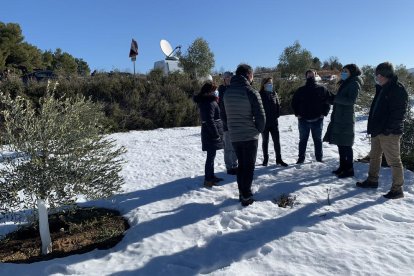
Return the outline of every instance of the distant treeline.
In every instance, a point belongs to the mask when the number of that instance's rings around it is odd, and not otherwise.
[[[90,75],[90,69],[87,63],[81,58],[77,58],[66,52],[64,52],[60,49],[43,51],[35,46],[24,41],[21,28],[18,24],[12,23],[6,24],[0,21],[0,75],[6,75],[13,74],[21,76],[36,70],[51,70],[60,75],[69,76],[75,75],[86,76]]]

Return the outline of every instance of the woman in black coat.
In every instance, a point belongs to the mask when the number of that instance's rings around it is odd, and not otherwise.
[[[261,83],[261,87],[259,93],[261,97],[266,116],[266,123],[265,128],[262,134],[262,148],[264,157],[262,166],[267,166],[269,157],[268,150],[269,137],[269,133],[271,134],[274,145],[274,148],[276,156],[276,164],[283,166],[288,166],[282,159],[281,155],[280,138],[278,126],[278,118],[280,114],[280,107],[277,96],[273,88],[273,81],[272,77],[265,77]]]
[[[211,187],[215,185],[223,179],[219,178],[214,175],[214,161],[216,154],[216,150],[223,149],[223,125],[220,116],[220,110],[217,102],[218,100],[218,94],[217,87],[212,81],[207,81],[202,87],[198,95],[194,96],[194,100],[198,105],[200,113],[201,124],[201,130],[202,150],[207,152],[207,156],[205,166],[205,177],[204,186]]]

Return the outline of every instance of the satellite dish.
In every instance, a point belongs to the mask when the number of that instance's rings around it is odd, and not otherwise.
[[[160,42],[160,46],[163,52],[167,57],[171,55],[173,51],[171,44],[166,40],[162,39]]]
[[[172,48],[171,44],[166,40],[162,39],[160,42],[160,46],[162,51],[166,56],[166,60],[178,60],[178,58],[173,55],[174,51],[177,49],[181,49],[181,45],[178,46],[173,49]]]

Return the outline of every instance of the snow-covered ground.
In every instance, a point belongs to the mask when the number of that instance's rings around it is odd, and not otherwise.
[[[256,202],[247,208],[240,207],[235,177],[226,174],[222,151],[218,152],[216,159],[216,174],[225,179],[222,185],[210,189],[202,187],[205,155],[201,150],[199,128],[195,127],[138,131],[112,135],[119,143],[127,148],[126,159],[122,174],[125,179],[124,193],[115,196],[110,200],[90,202],[84,204],[114,208],[121,211],[131,225],[124,238],[118,245],[109,250],[97,250],[84,254],[30,264],[0,264],[0,275],[195,275],[199,274],[228,275],[414,275],[414,173],[406,171],[405,199],[387,201],[381,196],[390,189],[391,177],[390,168],[382,168],[379,189],[366,191],[355,187],[355,181],[365,179],[369,164],[355,163],[356,177],[337,180],[330,172],[338,166],[338,153],[336,147],[324,143],[324,163],[314,162],[312,138],[308,144],[307,158],[304,164],[296,165],[298,137],[297,122],[293,116],[285,116],[279,119],[283,160],[292,165],[285,167],[275,167],[275,157],[272,149],[269,167],[257,166],[253,186]],[[366,136],[366,116],[360,115],[357,119],[354,152],[355,158],[364,157],[369,151],[369,142]],[[280,208],[272,201],[285,192],[296,197],[297,204],[292,208]],[[0,233],[4,233],[14,228],[7,224],[0,224]],[[262,161],[262,152],[259,148],[257,164]]]

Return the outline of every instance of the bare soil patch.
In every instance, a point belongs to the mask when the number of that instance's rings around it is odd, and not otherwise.
[[[20,228],[20,229],[5,236],[0,242],[0,262],[29,263],[57,258],[75,254],[79,254],[98,249],[107,249],[112,247],[122,240],[125,232],[129,227],[127,221],[120,215],[118,211],[102,208],[78,208],[73,210],[60,212],[55,214],[49,215],[49,225],[52,241],[52,253],[45,255],[41,255],[41,242],[38,228],[38,224],[34,224]]]

